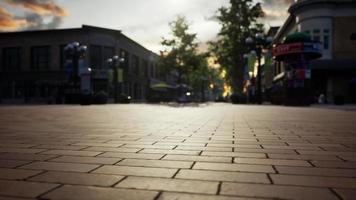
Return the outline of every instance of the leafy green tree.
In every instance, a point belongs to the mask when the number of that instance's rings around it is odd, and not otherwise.
[[[258,18],[263,16],[263,12],[260,3],[253,3],[253,0],[230,0],[230,4],[229,7],[222,7],[218,10],[216,18],[221,25],[221,29],[218,35],[218,40],[214,42],[210,42],[210,50],[213,55],[217,57],[217,60],[221,67],[226,70],[227,74],[226,78],[228,83],[232,86],[234,93],[241,94],[243,86],[243,70],[245,63],[243,56],[244,53],[248,52],[248,48],[245,42],[246,38],[255,34],[255,33],[263,31],[263,25],[257,22]]]
[[[198,44],[196,41],[196,33],[189,33],[189,25],[185,17],[179,16],[178,15],[177,19],[169,23],[171,30],[172,38],[170,39],[163,38],[161,43],[165,49],[161,51],[161,55],[159,65],[160,71],[164,74],[168,73],[173,72],[177,74],[177,79],[178,83],[189,83],[189,74],[198,69],[202,62],[203,57],[197,53]]]
[[[214,69],[209,67],[207,60],[211,53],[198,53],[198,44],[196,40],[196,33],[189,33],[189,25],[185,17],[178,16],[175,20],[169,23],[171,30],[171,38],[169,39],[163,38],[161,43],[164,49],[161,54],[158,64],[161,76],[165,76],[167,74],[175,74],[177,77],[177,84],[186,84],[192,88],[195,94],[201,94],[204,90],[208,89],[211,82],[215,85],[214,89],[217,90],[222,84],[219,75],[220,74],[219,69]]]

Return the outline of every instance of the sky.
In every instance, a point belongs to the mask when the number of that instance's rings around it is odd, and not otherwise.
[[[79,27],[84,24],[89,25],[120,30],[127,36],[141,44],[147,48],[157,53],[161,50],[163,50],[160,44],[162,37],[169,38],[170,33],[169,22],[173,21],[178,15],[185,16],[190,24],[191,32],[197,34],[197,41],[203,44],[211,40],[215,39],[220,27],[219,23],[214,18],[217,10],[223,6],[228,6],[230,0],[0,0],[0,31],[13,31],[64,28],[70,28]],[[287,16],[287,9],[294,0],[255,0],[255,2],[261,2],[267,17],[264,21],[266,27],[282,25]]]

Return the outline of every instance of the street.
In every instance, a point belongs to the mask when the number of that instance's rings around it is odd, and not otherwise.
[[[77,106],[73,105],[11,106],[0,106],[0,200],[10,199],[62,199],[85,200],[96,199],[100,200],[123,199],[195,200],[270,199],[356,199],[356,111],[326,108],[241,105],[218,103],[180,106],[142,104]]]

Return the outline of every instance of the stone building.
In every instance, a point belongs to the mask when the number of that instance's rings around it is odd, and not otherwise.
[[[6,32],[0,33],[0,99],[3,101],[19,101],[42,102],[47,100],[57,94],[61,85],[68,81],[64,48],[67,44],[75,41],[88,47],[84,61],[85,65],[92,70],[91,75],[92,89],[94,93],[101,91],[109,93],[110,85],[108,74],[109,65],[108,67],[107,59],[117,55],[123,55],[125,59],[121,66],[123,69],[123,83],[120,87],[120,93],[124,93],[131,96],[134,101],[144,101],[148,92],[150,83],[159,82],[157,79],[156,67],[157,55],[123,34],[117,30],[96,27],[83,25],[79,28],[68,29],[46,30],[14,32]]]
[[[311,62],[312,78],[312,95],[315,97],[324,94],[328,103],[334,103],[337,98],[347,103],[356,102],[356,27],[355,23],[356,19],[356,0],[297,0],[289,9],[290,16],[276,34],[275,43],[281,43],[288,34],[296,32],[302,32],[309,33],[313,41],[318,41],[321,43],[322,57]],[[281,78],[284,71],[283,63],[276,63],[274,69],[275,79]]]

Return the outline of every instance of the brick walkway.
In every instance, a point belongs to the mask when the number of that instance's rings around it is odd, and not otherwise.
[[[82,107],[78,106],[20,106],[0,107],[0,199],[79,199],[87,200],[138,199],[192,200],[272,199],[356,199],[356,112],[315,108],[297,108],[266,106],[236,106],[228,104],[214,104],[203,107],[184,107],[180,108],[155,105],[113,105]]]

